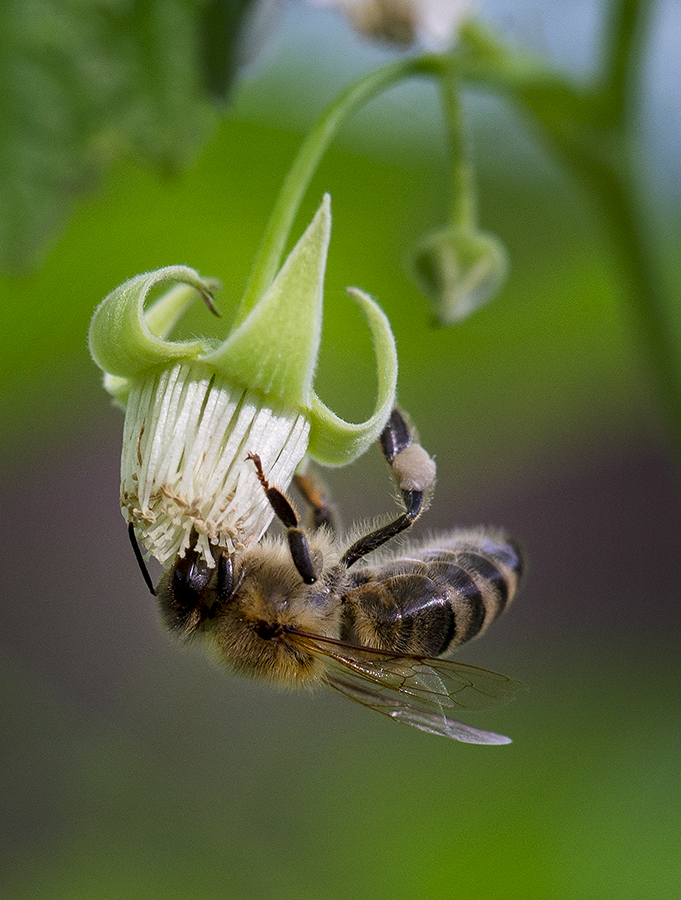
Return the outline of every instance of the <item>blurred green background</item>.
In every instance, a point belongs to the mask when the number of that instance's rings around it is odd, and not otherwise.
[[[370,338],[344,287],[355,284],[377,296],[393,323],[400,359],[399,396],[439,464],[439,489],[417,533],[481,523],[504,525],[525,545],[530,570],[517,604],[483,641],[463,650],[460,658],[519,677],[530,687],[514,705],[466,720],[513,736],[512,746],[495,748],[460,745],[397,726],[333,696],[277,693],[220,672],[195,651],[178,648],[163,635],[133,557],[118,508],[118,464],[123,415],[110,407],[86,348],[87,323],[97,301],[129,276],[167,264],[186,263],[224,282],[218,302],[227,320],[240,295],[269,212],[303,132],[350,74],[380,59],[328,17],[313,19],[297,9],[233,93],[233,104],[204,151],[184,174],[163,178],[138,163],[118,162],[77,208],[36,271],[0,281],[2,464],[1,682],[0,893],[4,898],[391,898],[675,898],[681,896],[680,806],[681,690],[678,638],[681,621],[681,496],[654,396],[621,297],[621,281],[597,216],[584,197],[501,106],[473,97],[470,103],[484,226],[506,242],[513,266],[508,286],[497,301],[458,327],[439,331],[402,265],[411,245],[444,219],[444,153],[433,96],[427,86],[393,92],[359,117],[326,158],[295,228],[298,236],[326,189],[332,194],[334,213],[323,349],[316,389],[328,404],[350,418],[368,413],[375,388]],[[325,473],[346,524],[393,510],[390,472],[374,450],[352,467]],[[665,188],[675,174],[649,153],[649,205],[664,275],[678,299],[678,192]],[[183,326],[190,332],[215,327],[199,307]],[[546,29],[548,50],[560,43],[547,11],[532,33]],[[582,35],[589,34],[590,4],[575,4]],[[652,49],[664,47],[669,26],[657,21]],[[681,327],[679,306],[669,309],[672,327]]]

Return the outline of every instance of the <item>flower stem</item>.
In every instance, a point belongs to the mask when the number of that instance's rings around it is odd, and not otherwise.
[[[628,185],[615,172],[603,173],[597,187],[616,247],[619,252],[621,267],[628,283],[626,289],[629,316],[648,364],[654,383],[661,411],[666,418],[670,434],[675,446],[677,463],[681,464],[681,380],[679,374],[678,353],[669,328],[668,308],[659,269],[645,233],[645,221]]]
[[[410,76],[430,74],[439,70],[441,62],[439,57],[428,54],[416,58],[402,60],[365,75],[347,87],[327,108],[306,137],[285,180],[268,223],[234,322],[235,327],[241,323],[271,283],[278,270],[297,213],[308,186],[324,154],[340,125],[356,110],[375,96],[400,81]]]
[[[463,52],[458,56],[459,76],[464,81],[482,84],[503,94],[529,116],[543,140],[588,191],[592,201],[602,214],[625,281],[623,301],[655,385],[657,396],[675,445],[676,457],[681,471],[681,373],[679,367],[679,351],[670,332],[667,311],[670,307],[646,231],[645,218],[639,208],[633,181],[634,169],[632,153],[634,114],[640,94],[641,63],[652,0],[613,0],[605,43],[604,64],[600,85],[578,88],[532,57],[506,48],[478,25],[466,28]]]
[[[603,111],[611,125],[624,125],[632,111],[632,98],[639,83],[641,61],[644,42],[640,36],[646,32],[647,21],[653,6],[650,0],[613,0],[610,9],[609,23],[606,29],[604,60],[604,78]]]
[[[469,150],[469,142],[463,119],[463,112],[456,69],[449,63],[443,69],[440,81],[442,102],[447,131],[450,171],[450,223],[464,231],[468,231],[474,228],[477,222],[477,208],[474,171]]]

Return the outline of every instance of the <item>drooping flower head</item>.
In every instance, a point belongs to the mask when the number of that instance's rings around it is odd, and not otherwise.
[[[210,305],[213,285],[186,266],[171,266],[133,278],[108,295],[95,312],[90,329],[91,356],[105,373],[105,388],[126,411],[121,468],[121,509],[145,548],[163,564],[183,555],[192,542],[211,567],[215,565],[215,549],[233,552],[259,540],[274,516],[248,454],[258,454],[268,481],[284,491],[307,454],[326,465],[343,465],[356,459],[377,438],[393,407],[398,363],[388,319],[370,297],[355,288],[350,292],[362,309],[372,332],[377,357],[378,393],[374,414],[363,424],[349,424],[338,417],[314,393],[313,382],[321,335],[324,278],[331,223],[329,196],[263,295],[235,324],[224,342],[204,338],[176,342],[167,339],[180,316],[200,296]],[[161,284],[172,286],[146,309],[149,293]]]
[[[444,326],[461,322],[497,295],[505,282],[509,270],[508,256],[503,243],[493,235],[475,228],[458,228],[452,225],[432,231],[421,241],[413,256],[412,263],[413,273],[418,284],[431,301],[437,323]]]

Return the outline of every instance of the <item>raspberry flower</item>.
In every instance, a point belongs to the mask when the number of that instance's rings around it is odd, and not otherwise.
[[[215,549],[232,553],[258,541],[274,517],[248,453],[258,454],[268,481],[285,491],[307,454],[324,465],[342,465],[352,462],[375,441],[390,415],[395,396],[397,361],[393,336],[387,318],[369,296],[354,288],[349,293],[360,305],[372,332],[377,362],[378,394],[373,415],[362,424],[349,424],[336,415],[314,394],[313,381],[321,335],[324,277],[331,225],[330,202],[327,194],[313,220],[267,288],[252,306],[238,310],[233,328],[223,342],[208,338],[172,342],[168,337],[181,314],[199,297],[211,307],[214,285],[186,266],[172,266],[134,277],[107,296],[93,315],[89,338],[92,357],[105,374],[104,387],[125,410],[120,503],[125,520],[133,525],[140,543],[164,565],[185,553],[192,540],[210,568],[215,565]],[[145,308],[151,290],[168,284],[166,292]]]

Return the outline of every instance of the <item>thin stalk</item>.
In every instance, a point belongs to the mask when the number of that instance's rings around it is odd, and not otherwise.
[[[592,136],[577,130],[572,135],[535,116],[534,121],[551,147],[584,186],[604,218],[608,236],[617,255],[624,278],[624,306],[653,382],[662,413],[666,419],[678,466],[681,474],[681,373],[679,369],[679,352],[669,328],[667,300],[657,264],[647,235],[645,218],[639,208],[632,180],[630,129],[618,122],[606,130],[600,147],[591,140]],[[632,96],[623,96],[623,108],[630,109],[633,104]],[[635,92],[634,81],[628,80],[629,90]]]
[[[640,35],[646,31],[647,21],[653,7],[651,0],[611,0],[609,19],[609,25],[606,29],[606,44],[604,52],[602,110],[606,117],[607,124],[624,126],[628,120],[632,108],[631,100],[640,81],[640,68],[644,43]]]
[[[478,26],[466,29],[465,53],[458,58],[460,78],[469,83],[481,83],[505,95],[529,115],[547,144],[582,183],[604,215],[609,236],[621,262],[625,285],[626,309],[648,367],[675,446],[677,461],[681,470],[681,376],[678,350],[669,331],[665,294],[632,186],[631,145],[647,27],[653,7],[653,0],[613,0],[604,55],[604,68],[600,86],[586,90],[573,86],[532,58],[508,49]]]
[[[609,164],[587,152],[567,148],[556,144],[556,148],[572,171],[587,188],[604,218],[610,240],[618,259],[623,278],[626,301],[625,308],[649,370],[663,414],[668,422],[670,434],[675,443],[677,460],[681,465],[681,376],[678,363],[679,353],[670,332],[665,293],[657,264],[646,233],[646,223],[629,182],[627,169],[619,165]],[[620,146],[620,154],[625,156],[625,146]]]
[[[678,350],[671,335],[662,280],[644,231],[645,222],[629,187],[616,173],[606,172],[601,175],[598,191],[604,203],[605,210],[628,284],[629,315],[644,353],[655,385],[662,412],[666,417],[677,455],[677,462],[681,463],[681,381],[678,362]]]
[[[235,326],[240,324],[272,282],[280,266],[291,229],[306,191],[319,163],[340,125],[360,107],[378,94],[407,77],[438,72],[442,64],[440,58],[429,54],[413,59],[406,59],[372,72],[349,85],[327,108],[306,137],[284,182],[268,223],[235,319]]]
[[[468,137],[466,132],[456,70],[453,65],[449,65],[440,79],[442,103],[446,124],[450,171],[449,176],[449,222],[465,231],[471,231],[477,225],[477,208],[474,171],[472,163]]]

